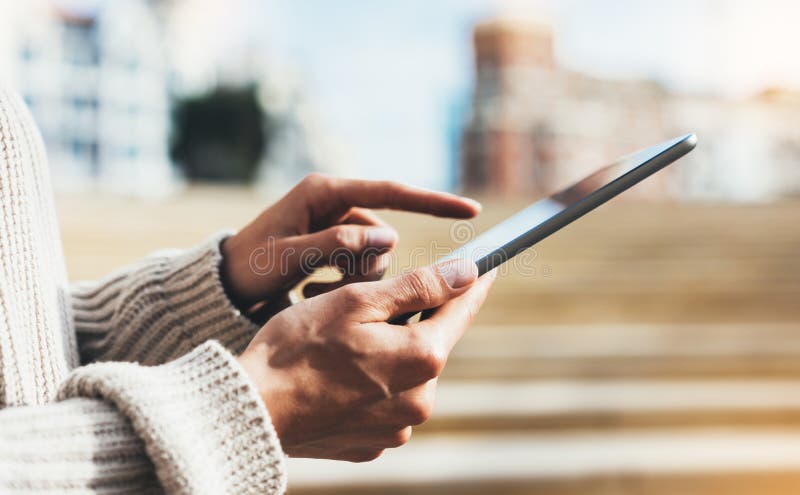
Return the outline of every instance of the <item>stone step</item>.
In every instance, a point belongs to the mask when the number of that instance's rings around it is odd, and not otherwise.
[[[800,428],[800,380],[637,380],[594,380],[547,380],[520,382],[462,382],[451,380],[440,380],[436,398],[435,414],[427,423],[417,428],[417,434],[461,433],[511,431],[548,431],[584,429],[603,430],[673,426],[790,426]]]
[[[453,351],[444,374],[447,380],[526,380],[548,378],[588,378],[617,377],[646,378],[800,377],[800,328],[795,324],[687,324],[678,325],[620,324],[616,325],[546,325],[540,326],[476,325],[468,331]]]
[[[551,265],[550,275],[543,275],[539,264],[539,274],[531,276],[500,275],[476,322],[482,324],[500,323],[521,325],[538,324],[602,324],[643,322],[665,324],[712,323],[795,323],[800,320],[800,269],[792,277],[773,276],[760,280],[743,274],[739,278],[695,271],[694,275],[671,281],[676,276],[642,270],[637,280],[631,280],[632,268],[620,266],[617,271],[599,271],[596,266],[586,267],[579,276],[566,274],[561,266]],[[685,266],[674,270],[687,270]]]
[[[728,205],[652,205],[619,202],[607,205],[547,239],[506,266],[477,320],[482,323],[545,324],[636,322],[684,323],[689,322],[797,322],[800,318],[800,256],[800,233],[794,228],[799,204],[734,206]],[[447,236],[451,223],[432,220],[410,225],[405,216],[395,215],[402,235],[397,259],[402,267],[409,266],[408,260],[433,261],[416,256],[435,240],[436,246],[452,246]],[[480,232],[509,213],[517,206],[490,201],[476,222],[475,231]]]
[[[292,494],[435,494],[440,495],[489,493],[498,495],[631,493],[644,494],[697,494],[722,493],[772,495],[796,494],[800,485],[800,430],[658,429],[644,432],[525,434],[516,433],[457,436],[436,436],[413,438],[407,446],[386,452],[379,460],[364,464],[302,459],[289,459],[290,488]]]
[[[477,321],[485,323],[546,324],[621,322],[800,322],[800,231],[795,228],[800,207],[799,202],[758,205],[641,204],[615,200],[537,245],[532,263],[536,273],[511,272],[499,278]],[[179,195],[161,202],[144,203],[92,194],[57,199],[69,272],[74,279],[95,279],[161,248],[187,246],[204,240],[211,232],[244,224],[269,201],[246,189],[192,187]],[[400,241],[391,272],[429,264],[457,243],[450,235],[454,221],[393,212],[380,213],[400,231]],[[480,232],[527,205],[531,199],[487,198],[483,212],[475,221],[475,233]],[[111,225],[105,217],[119,219]]]

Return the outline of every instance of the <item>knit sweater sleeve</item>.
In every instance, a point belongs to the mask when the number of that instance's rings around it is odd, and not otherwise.
[[[97,363],[74,370],[62,385],[57,402],[38,406],[7,408],[0,413],[0,493],[19,494],[47,493],[82,494],[162,493],[173,494],[282,494],[285,490],[285,468],[279,443],[266,411],[255,390],[232,355],[215,341],[209,341],[177,360],[160,366],[146,367],[131,363]]]
[[[227,234],[221,233],[198,246],[186,251],[154,255],[137,264],[112,274],[98,282],[78,283],[71,288],[73,313],[82,363],[98,361],[135,361],[146,365],[160,364],[182,355],[198,345],[210,339],[215,339],[236,355],[244,349],[259,327],[235,308],[226,295],[222,285],[219,272],[221,260],[220,244]]]

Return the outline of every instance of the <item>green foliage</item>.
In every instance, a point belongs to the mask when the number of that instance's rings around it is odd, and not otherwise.
[[[251,182],[262,157],[267,150],[269,128],[265,113],[258,100],[254,85],[240,88],[219,87],[206,94],[180,99],[175,103],[173,111],[173,129],[170,152],[172,158],[181,168],[189,180],[198,180],[232,182]]]

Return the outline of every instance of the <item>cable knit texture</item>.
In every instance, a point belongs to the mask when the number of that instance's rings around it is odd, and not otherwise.
[[[96,283],[68,284],[47,172],[45,153],[33,120],[18,97],[0,86],[0,493],[62,493],[277,494],[285,492],[284,458],[267,412],[247,376],[230,352],[240,352],[258,328],[230,304],[219,280],[221,234],[191,250],[154,256]]]

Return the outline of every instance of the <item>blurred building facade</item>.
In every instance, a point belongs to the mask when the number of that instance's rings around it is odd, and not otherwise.
[[[121,0],[112,2],[101,2],[89,7],[74,8],[44,1],[33,1],[20,6],[8,28],[13,32],[3,54],[11,81],[19,89],[41,129],[47,146],[55,186],[61,190],[82,190],[93,187],[118,193],[150,196],[168,194],[176,184],[169,159],[166,138],[169,128],[168,69],[155,18],[148,4],[139,0]]]
[[[56,0],[35,0],[22,2],[0,1],[8,15],[0,16],[0,67],[3,77],[21,92],[44,136],[56,189],[66,192],[92,190],[138,196],[163,196],[179,190],[182,180],[169,157],[171,98],[207,93],[219,86],[259,86],[262,102],[268,114],[271,146],[262,163],[257,177],[264,190],[281,190],[312,170],[339,172],[336,144],[329,138],[313,106],[302,89],[301,79],[289,68],[272,63],[259,46],[247,46],[215,52],[206,45],[216,40],[209,34],[221,12],[201,10],[194,2],[183,0],[164,1],[130,0],[67,2]]]
[[[800,120],[800,93],[774,91],[743,101],[673,94],[653,81],[599,79],[559,67],[554,58],[552,29],[546,24],[527,21],[499,19],[477,25],[474,32],[476,78],[471,113],[462,135],[462,185],[466,190],[499,194],[546,195],[589,173],[604,162],[640,148],[688,132],[697,132],[701,143],[681,167],[673,167],[631,192],[642,197],[723,198],[738,200],[763,200],[800,194],[800,129],[791,123]]]

